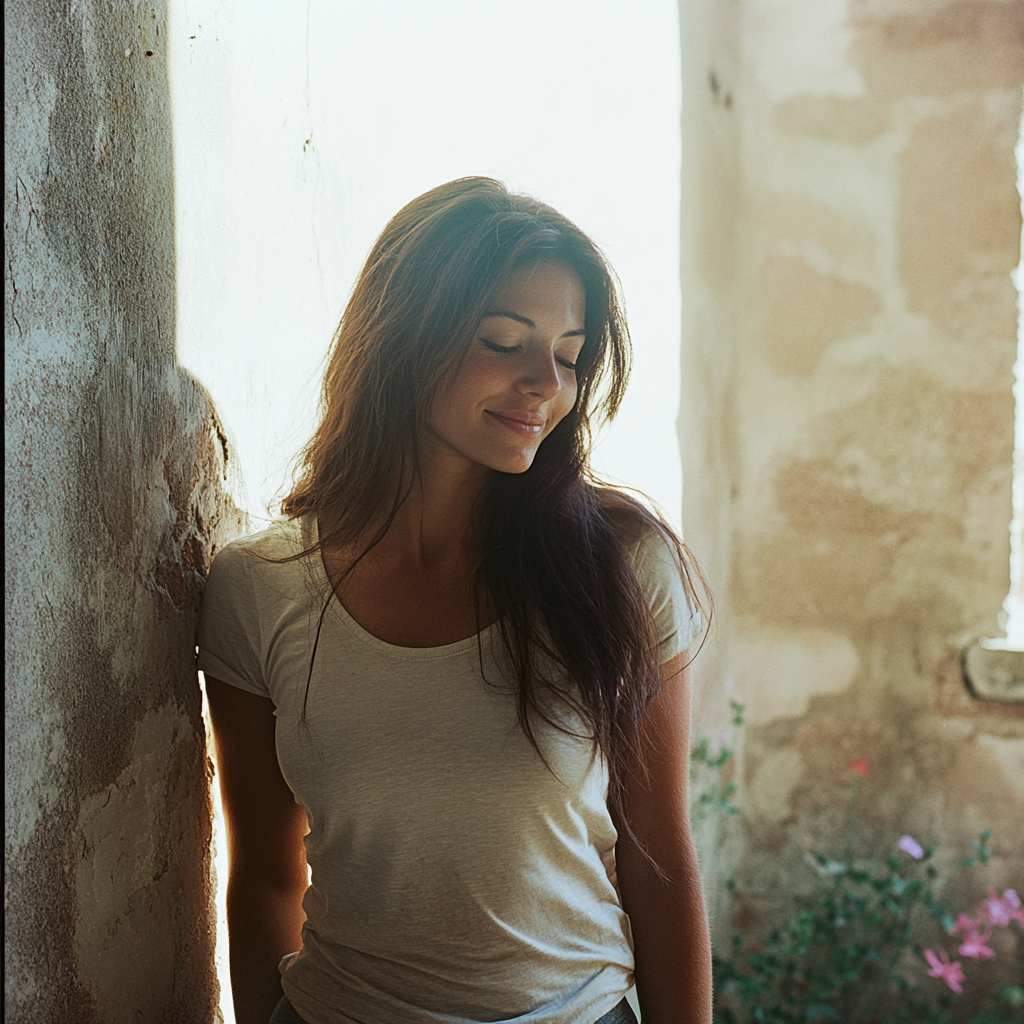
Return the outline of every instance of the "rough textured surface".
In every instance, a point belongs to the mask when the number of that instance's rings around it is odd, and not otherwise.
[[[1003,702],[1024,704],[1024,652],[988,642],[984,638],[966,649],[963,661],[964,674],[972,692],[979,698],[999,700]]]
[[[745,825],[708,860],[717,939],[764,927],[807,872],[802,859],[810,845],[834,853],[852,782],[851,759],[869,761],[859,806],[859,849],[885,850],[904,832],[943,849],[944,865],[985,827],[995,832],[993,861],[957,894],[974,903],[988,882],[1019,887],[1024,881],[1024,708],[979,700],[964,684],[962,652],[980,637],[999,635],[998,613],[1007,591],[1017,307],[1010,272],[1018,262],[1021,221],[1013,150],[1019,134],[1024,66],[1024,4],[1010,0],[843,0],[708,3],[680,3],[684,45],[683,382],[684,522],[710,576],[720,612],[717,633],[695,664],[699,725],[713,729],[728,695],[746,704],[748,724],[738,766]],[[1020,977],[1024,942],[975,970]],[[743,897],[727,901],[720,883],[730,873]]]
[[[211,948],[208,772],[193,651],[198,588],[214,549],[239,531],[239,517],[225,490],[227,451],[206,394],[175,364],[172,169],[164,56],[165,14],[163,3],[14,2],[5,6],[6,661],[6,1021],[202,1023],[214,1019],[217,997]]]

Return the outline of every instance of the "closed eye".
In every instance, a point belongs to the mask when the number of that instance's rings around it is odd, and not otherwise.
[[[513,353],[519,351],[521,347],[520,345],[504,346],[482,339],[480,340],[484,347],[491,351],[499,353]]]
[[[510,354],[518,352],[522,350],[522,345],[518,344],[507,346],[501,345],[481,338],[478,339],[483,346],[490,351],[501,354]],[[562,357],[556,357],[556,361],[565,368],[576,371],[576,363]]]

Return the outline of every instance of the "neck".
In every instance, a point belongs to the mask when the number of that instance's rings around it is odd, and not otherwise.
[[[383,559],[404,564],[410,568],[421,569],[455,561],[472,566],[477,556],[480,500],[494,472],[482,466],[435,451],[423,452],[418,474],[406,480],[401,491],[406,496],[382,539],[373,547],[373,560]],[[389,505],[382,509],[361,538],[329,544],[326,550],[333,557],[339,556],[344,560],[359,555],[384,522],[391,509]],[[339,523],[330,513],[320,515],[320,535],[328,535]]]
[[[412,483],[407,497],[398,511],[381,545],[387,551],[422,566],[474,555],[477,544],[479,502],[492,474],[481,467],[473,467],[481,472],[454,474],[421,472]]]

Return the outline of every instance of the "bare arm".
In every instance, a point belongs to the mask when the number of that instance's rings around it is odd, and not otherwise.
[[[305,810],[296,803],[281,773],[275,748],[273,706],[270,700],[206,676],[206,686],[216,745],[218,772],[228,834],[229,873],[227,893],[230,969],[237,1024],[266,1024],[282,994],[278,965],[283,956],[300,948],[303,917],[301,901],[308,879],[302,839],[307,830]]]
[[[690,687],[684,652],[662,666],[662,688],[650,707],[644,746],[650,774],[648,780],[626,779],[625,809],[634,832],[672,882],[662,882],[648,862],[627,838],[621,838],[617,848],[617,871],[624,907],[630,918],[635,947],[637,991],[645,1024],[711,1024],[712,976],[710,934],[699,874],[698,861],[689,823],[688,792]]]

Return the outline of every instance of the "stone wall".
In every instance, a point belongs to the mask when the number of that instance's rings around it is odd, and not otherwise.
[[[5,1021],[201,1023],[215,1019],[217,998],[210,918],[208,769],[193,652],[198,587],[214,549],[240,530],[240,518],[225,488],[229,454],[207,396],[176,363],[172,184],[164,3],[12,1],[5,6],[6,663],[7,687],[6,754]]]
[[[748,724],[738,766],[744,822],[709,867],[720,942],[736,927],[756,931],[808,872],[802,858],[810,845],[838,855],[854,757],[866,759],[856,845],[885,850],[904,832],[941,847],[946,867],[984,827],[995,830],[993,863],[962,892],[967,901],[983,896],[985,881],[1020,887],[1024,879],[1024,720],[1021,707],[976,700],[963,683],[961,654],[976,638],[999,635],[999,609],[1007,594],[1017,300],[1010,274],[1018,262],[1021,223],[1015,164],[1024,77],[1024,5],[1013,0],[705,0],[680,3],[683,44],[683,397],[684,517],[688,538],[704,560],[718,601],[718,630],[696,664],[699,726],[718,722],[727,695],[746,704]],[[739,894],[727,905],[719,886],[732,873]]]

